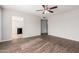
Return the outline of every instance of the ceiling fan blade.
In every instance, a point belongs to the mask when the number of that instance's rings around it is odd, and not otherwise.
[[[42,6],[45,10],[45,5],[43,5]]]
[[[51,13],[53,13],[53,11],[47,10]]]
[[[38,11],[44,11],[42,10],[35,10]]]
[[[54,9],[58,7],[56,6],[52,7],[48,9]]]

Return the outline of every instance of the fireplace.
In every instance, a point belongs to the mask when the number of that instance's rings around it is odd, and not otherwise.
[[[17,28],[17,34],[22,34],[22,28]]]

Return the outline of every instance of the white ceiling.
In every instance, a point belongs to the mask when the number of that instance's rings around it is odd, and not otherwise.
[[[21,11],[21,12],[33,14],[38,16],[42,16],[42,12],[41,11],[37,11],[35,10],[39,10],[44,8],[40,5],[5,5],[1,6],[4,8],[11,9],[17,11]],[[52,14],[57,14],[69,11],[76,9],[78,9],[79,7],[78,5],[58,5],[58,8],[57,9],[53,9],[54,13]],[[51,5],[49,6],[53,6],[55,5]],[[51,14],[52,16],[51,12],[50,14],[47,15],[50,15]]]

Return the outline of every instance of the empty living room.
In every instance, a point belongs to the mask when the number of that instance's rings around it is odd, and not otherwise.
[[[79,53],[79,5],[1,5],[0,8],[0,53]]]

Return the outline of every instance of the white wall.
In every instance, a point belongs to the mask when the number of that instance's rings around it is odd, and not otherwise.
[[[60,37],[69,39],[79,41],[79,9],[71,11],[65,13],[54,15],[48,17],[48,31],[49,35],[52,35]]]
[[[23,29],[24,35],[22,36],[26,37],[29,37],[39,35],[41,34],[41,19],[40,18],[35,16],[31,16],[27,15],[27,18],[25,15],[24,26],[24,31]]]
[[[1,7],[0,9],[0,42],[1,40]]]
[[[12,35],[12,16],[20,16],[24,18],[24,22],[23,33],[23,37],[29,37],[33,36],[40,35],[41,28],[40,30],[41,26],[40,25],[40,19],[41,21],[40,17],[33,15],[25,13],[24,13],[17,11],[8,10],[4,9],[3,12],[3,41],[12,40],[11,33]]]

